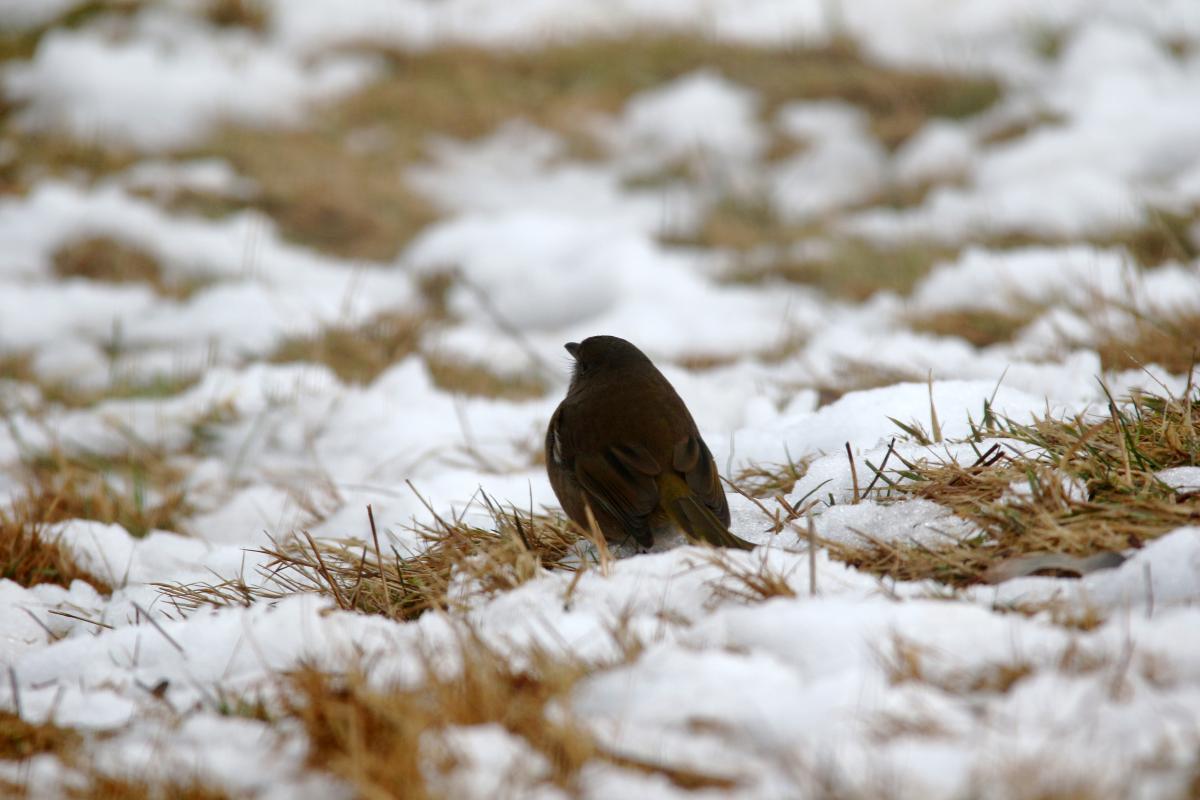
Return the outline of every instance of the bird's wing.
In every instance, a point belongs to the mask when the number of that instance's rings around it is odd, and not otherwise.
[[[641,544],[649,546],[654,542],[648,520],[658,504],[658,489],[653,476],[661,471],[654,459],[644,449],[637,446],[618,445],[601,454],[591,453],[578,455],[575,460],[575,472],[579,483],[589,499],[612,517]]]
[[[673,454],[673,468],[682,474],[689,488],[696,498],[711,510],[724,525],[729,526],[730,516],[727,500],[711,453],[699,435],[690,435],[676,443]]]

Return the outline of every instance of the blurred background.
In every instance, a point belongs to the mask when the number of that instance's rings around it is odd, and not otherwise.
[[[505,477],[499,489],[550,501],[540,471],[540,431],[567,379],[562,342],[601,332],[627,336],[663,364],[694,408],[728,472],[752,460],[785,459],[784,420],[859,389],[933,377],[998,380],[1059,402],[1098,397],[1094,376],[1107,373],[1118,390],[1152,375],[1178,384],[1190,368],[1199,330],[1195,273],[1200,224],[1200,18],[1191,2],[720,2],[333,2],[282,0],[6,0],[0,10],[3,105],[0,109],[0,374],[6,381],[6,410],[20,420],[2,455],[20,478],[59,493],[82,457],[114,487],[148,486],[136,511],[88,508],[89,515],[124,519],[137,530],[267,525],[273,530],[321,520],[356,496],[424,478],[441,500],[465,500],[481,472]],[[397,520],[421,506],[398,500]]]

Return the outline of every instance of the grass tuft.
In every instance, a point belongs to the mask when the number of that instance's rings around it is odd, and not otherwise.
[[[803,258],[790,258],[763,266],[743,264],[736,267],[724,277],[731,282],[756,284],[766,281],[778,281],[808,285],[840,298],[856,301],[864,300],[880,290],[906,294],[937,264],[953,256],[954,250],[944,246],[914,241],[883,248],[856,239],[845,239],[833,243],[818,254]],[[807,231],[783,223],[770,214],[741,215],[736,204],[720,205],[694,238],[696,243],[706,246],[751,249],[765,244],[785,247],[802,241]]]
[[[60,279],[84,278],[88,280],[122,284],[138,283],[150,286],[160,295],[174,299],[186,299],[206,284],[202,281],[174,281],[167,278],[157,260],[147,253],[131,244],[106,237],[93,237],[74,240],[63,245],[53,254],[53,273]]]
[[[743,493],[756,498],[781,496],[789,494],[796,483],[805,476],[813,457],[808,456],[798,459],[788,458],[787,462],[775,464],[749,464],[734,475],[731,482]]]
[[[191,511],[182,483],[184,475],[165,455],[146,448],[139,452],[112,457],[86,453],[72,454],[56,449],[27,460],[23,466],[28,502],[35,510],[35,517],[47,523],[79,519],[120,524],[134,537],[141,537],[153,530],[184,531],[183,521]]]
[[[909,325],[914,331],[946,337],[951,336],[961,338],[976,347],[983,347],[998,343],[1011,341],[1020,330],[1032,321],[1033,315],[977,309],[941,311],[910,318]]]
[[[299,592],[317,592],[333,598],[339,608],[409,621],[432,609],[462,609],[476,598],[512,589],[548,570],[575,571],[582,534],[563,519],[501,508],[485,496],[483,503],[492,516],[493,527],[489,530],[466,523],[461,517],[448,520],[437,516],[435,523],[416,529],[426,546],[420,553],[404,556],[394,549],[384,552],[372,516],[370,541],[353,540],[337,542],[314,539],[306,534],[260,551],[271,559],[261,570],[265,583],[253,586],[238,578],[216,584],[158,585],[158,589],[182,605],[247,605],[259,599],[275,600]]]
[[[524,372],[509,374],[498,374],[479,364],[446,358],[434,353],[426,353],[425,360],[431,377],[436,387],[451,393],[517,401],[535,399],[544,396],[550,388],[538,373]]]
[[[136,777],[113,776],[92,772],[84,785],[68,790],[66,797],[71,800],[234,800],[238,797],[223,788],[211,785],[197,778],[166,781],[140,779]]]
[[[430,133],[470,140],[487,134],[512,118],[524,119],[563,135],[579,156],[594,157],[598,147],[585,123],[591,116],[616,114],[630,97],[698,69],[711,68],[761,94],[764,115],[771,115],[786,102],[801,99],[842,99],[860,106],[869,114],[874,133],[888,146],[898,145],[933,116],[965,117],[989,107],[999,96],[999,86],[989,78],[890,68],[872,63],[847,44],[805,49],[761,48],[713,41],[702,36],[676,36],[589,40],[526,50],[494,50],[449,46],[425,52],[385,52],[385,74],[380,80],[322,111],[319,122],[306,130],[279,131],[229,130],[206,145],[199,154],[226,158],[263,189],[255,205],[275,219],[286,237],[346,258],[392,259],[415,234],[439,216],[437,208],[406,185],[404,169],[424,161]]]
[[[450,726],[497,724],[524,741],[550,763],[546,782],[567,788],[584,763],[594,755],[595,748],[589,733],[570,720],[547,712],[551,705],[559,709],[573,686],[589,671],[584,664],[536,650],[528,655],[527,666],[520,667],[476,638],[465,638],[458,653],[459,669],[450,671],[426,655],[424,681],[416,688],[374,689],[360,672],[352,672],[339,678],[313,669],[300,670],[287,678],[293,700],[286,712],[300,721],[310,740],[310,765],[345,779],[362,796],[426,798],[440,795],[429,785],[458,766],[452,750],[439,740]]]
[[[312,337],[291,339],[283,343],[272,356],[272,361],[283,363],[304,361],[328,366],[342,381],[360,384],[369,384],[385,370],[417,350],[427,317],[421,314],[386,313],[375,317],[360,326],[329,326]]]
[[[240,27],[259,32],[264,31],[268,24],[269,18],[261,0],[209,0],[204,14],[212,24],[221,27]]]
[[[308,668],[288,676],[288,695],[294,698],[287,712],[299,721],[311,740],[310,765],[345,779],[360,796],[421,798],[441,797],[462,758],[447,735],[454,728],[497,724],[544,759],[545,769],[518,770],[506,776],[515,791],[537,786],[558,788],[573,796],[579,791],[578,776],[586,764],[598,762],[626,770],[658,776],[678,788],[730,790],[739,785],[733,779],[665,765],[609,751],[569,714],[569,697],[575,686],[597,668],[576,658],[533,647],[516,655],[499,652],[472,633],[460,634],[452,669],[445,659],[422,653],[424,678],[415,686],[372,687],[361,667],[338,677]],[[639,645],[618,634],[624,664],[633,660],[641,650]]]
[[[110,594],[112,590],[107,583],[79,565],[71,553],[56,540],[47,537],[44,530],[47,516],[53,516],[53,509],[27,499],[18,499],[8,510],[0,509],[0,579],[12,580],[22,586],[29,587],[45,583],[54,584],[68,588],[74,580],[84,580],[103,594]]]
[[[58,727],[48,723],[34,724],[28,722],[12,712],[0,710],[0,759],[11,760],[21,760],[42,754],[50,754],[61,755],[75,750],[79,746],[80,736],[75,731]]]
[[[1158,480],[1153,473],[1169,467],[1200,465],[1200,395],[1183,399],[1136,393],[1124,404],[1110,403],[1108,416],[1043,417],[1026,424],[989,415],[984,424],[974,427],[974,440],[1001,440],[968,466],[952,461],[919,461],[887,472],[878,499],[925,498],[946,506],[979,527],[980,535],[939,547],[866,538],[860,543],[827,543],[833,556],[855,567],[899,580],[933,579],[956,586],[979,582],[989,567],[1009,558],[1037,553],[1058,553],[1080,557],[1137,547],[1178,527],[1200,522],[1200,507]]]
[[[1133,314],[1132,331],[1101,327],[1098,338],[1090,344],[1099,354],[1103,368],[1107,370],[1139,369],[1151,364],[1157,364],[1173,374],[1187,376],[1200,361],[1200,309],[1153,315]]]

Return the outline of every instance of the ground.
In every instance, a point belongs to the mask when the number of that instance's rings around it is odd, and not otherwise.
[[[1189,0],[1008,3],[968,0],[514,2],[321,0],[8,0],[0,19],[0,621],[0,793],[31,797],[1200,798],[1200,84],[1200,10]],[[564,520],[544,472],[543,433],[571,369],[561,344],[603,332],[636,342],[680,390],[728,482],[734,532],[759,546],[743,554],[670,543],[633,555]]]

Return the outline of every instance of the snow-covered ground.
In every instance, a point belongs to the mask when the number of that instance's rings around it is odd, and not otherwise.
[[[74,553],[115,591],[0,581],[0,704],[30,720],[109,734],[93,743],[105,770],[196,774],[235,793],[281,798],[338,796],[348,789],[305,766],[305,740],[291,728],[219,714],[212,698],[252,696],[304,662],[335,670],[362,659],[391,679],[416,680],[419,657],[466,624],[513,659],[537,645],[596,665],[570,697],[570,711],[615,753],[734,780],[733,788],[687,791],[657,775],[605,763],[584,768],[580,797],[913,797],[1189,797],[1200,769],[1200,527],[1180,528],[1136,550],[1120,568],[1075,579],[1035,577],[954,592],[938,584],[885,582],[817,553],[812,573],[802,534],[773,536],[756,506],[732,495],[736,533],[763,546],[730,562],[782,576],[795,594],[757,603],[725,590],[731,576],[695,547],[640,555],[582,575],[551,572],[454,615],[400,622],[342,611],[317,594],[181,615],[154,585],[260,578],[261,548],[303,527],[315,537],[366,537],[366,504],[402,554],[422,547],[412,525],[467,507],[478,491],[520,507],[557,507],[536,453],[570,369],[561,344],[601,332],[628,337],[661,364],[688,404],[724,474],[796,458],[812,461],[789,498],[822,497],[813,519],[824,539],[970,537],[973,524],[926,500],[857,504],[845,446],[878,465],[902,421],[930,421],[931,402],[947,440],[965,436],[985,405],[1015,419],[1107,409],[1105,391],[1185,392],[1189,377],[1159,366],[1104,372],[1096,341],[1143,318],[1200,311],[1200,260],[1179,257],[1144,271],[1115,242],[1166,214],[1183,220],[1181,253],[1200,248],[1200,5],[1190,0],[995,3],[990,0],[544,2],[271,0],[263,31],[210,26],[192,0],[172,0],[45,31],[30,56],[5,62],[0,76],[13,130],[128,148],[137,163],[99,176],[44,174],[0,200],[0,355],[26,358],[29,379],[0,381],[0,496],[19,495],[21,463],[46,450],[121,456],[165,452],[191,504],[178,529],[135,538],[119,526],[77,519],[55,528]],[[348,259],[294,244],[255,209],[209,218],[159,201],[185,189],[241,203],[258,190],[227,161],[190,158],[189,149],[228,126],[295,128],[381,74],[372,46],[424,51],[464,44],[510,49],[649,30],[684,32],[772,48],[850,38],[881,65],[994,75],[1003,91],[997,104],[968,119],[932,119],[893,152],[876,138],[865,112],[848,101],[795,99],[768,115],[756,92],[706,68],[628,97],[618,113],[587,120],[598,154],[581,157],[560,134],[516,118],[469,142],[431,133],[424,161],[397,174],[440,215],[387,262]],[[953,251],[904,297],[882,291],[856,304],[794,282],[723,282],[730,251],[677,244],[700,225],[724,191],[765,199],[787,224],[821,229],[805,246],[820,252],[824,237],[860,237],[884,254],[918,240]],[[344,382],[325,365],[272,360],[285,341],[391,314],[428,312],[427,282],[449,267],[456,269],[434,345],[442,357],[547,382],[547,394],[527,401],[460,395],[439,388],[420,353],[403,358],[366,385]],[[446,786],[453,797],[559,797],[537,755],[509,732],[458,730],[459,771]],[[131,244],[158,262],[165,282],[199,287],[186,295],[55,274],[55,252],[88,236]],[[985,347],[914,330],[910,320],[951,310],[1029,316],[1012,339]],[[72,0],[0,0],[0,26],[14,36],[60,18]],[[59,404],[45,386],[92,392],[165,377],[182,385],[174,394]],[[0,764],[0,776],[48,792],[61,772],[53,756]],[[1007,610],[1026,602],[1097,613],[1103,622],[1087,631]],[[818,389],[853,383],[847,371],[908,378],[822,404]],[[705,177],[676,184],[636,180],[696,159]],[[879,198],[895,187],[927,188],[917,202],[897,209]],[[767,247],[750,255],[765,264],[798,255]],[[617,628],[642,642],[634,658],[616,644]],[[766,155],[778,136],[794,142],[782,159]],[[24,158],[4,140],[0,167]],[[1008,236],[1029,246],[988,248]]]

